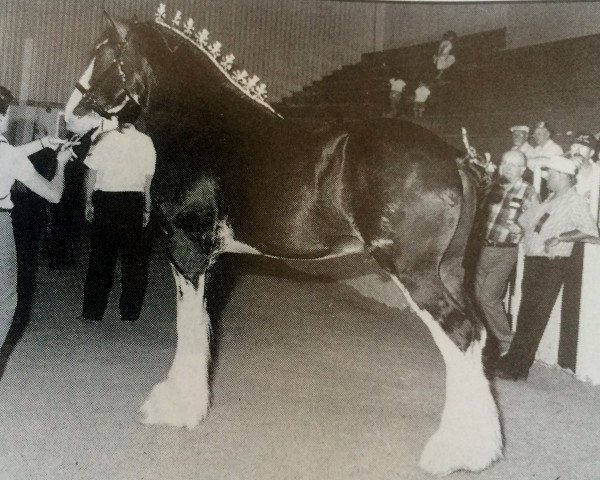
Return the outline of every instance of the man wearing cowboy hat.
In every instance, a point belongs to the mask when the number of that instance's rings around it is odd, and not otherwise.
[[[512,137],[513,145],[510,150],[519,150],[527,156],[533,151],[532,145],[528,142],[529,134],[530,130],[528,126],[524,125],[515,125],[509,128],[512,133]]]
[[[577,193],[574,187],[576,180],[576,164],[572,159],[561,156],[553,156],[546,159],[544,173],[550,193],[547,199],[540,203],[534,200],[531,207],[517,220],[523,229],[525,259],[522,286],[522,298],[518,315],[516,331],[507,354],[500,359],[495,374],[502,378],[514,380],[526,379],[534,361],[536,352],[546,327],[557,296],[567,277],[569,261],[573,248],[574,242],[589,242],[598,243],[598,230],[584,198]]]

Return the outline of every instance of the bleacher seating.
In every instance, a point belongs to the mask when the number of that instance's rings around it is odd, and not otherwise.
[[[447,84],[434,84],[425,117],[418,121],[456,145],[460,145],[460,127],[465,125],[474,145],[497,156],[510,145],[509,126],[516,123],[531,125],[542,118],[554,124],[558,133],[556,140],[565,145],[572,139],[565,133],[586,130],[595,133],[600,130],[597,112],[600,101],[600,61],[597,56],[600,46],[600,35],[593,35],[507,50],[505,28],[462,37],[454,44],[457,60]],[[388,106],[389,78],[397,74],[408,82],[405,98],[412,93],[419,79],[432,77],[434,70],[432,56],[438,46],[436,41],[413,46],[365,54],[360,63],[343,67],[282,101],[274,107],[285,116],[315,126],[382,116]],[[406,105],[405,112],[410,119],[410,105]]]

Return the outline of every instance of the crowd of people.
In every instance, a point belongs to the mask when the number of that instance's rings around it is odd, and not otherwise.
[[[30,276],[31,266],[26,259],[39,254],[38,235],[27,235],[31,218],[39,216],[45,224],[47,202],[53,204],[51,219],[56,231],[51,237],[49,249],[62,260],[54,268],[60,268],[74,262],[63,255],[68,248],[65,237],[72,228],[81,189],[85,191],[85,217],[91,225],[91,240],[89,261],[84,288],[81,322],[98,322],[102,320],[113,283],[117,260],[121,261],[122,281],[120,304],[121,321],[130,323],[139,318],[145,294],[150,253],[150,236],[147,230],[151,212],[150,188],[155,168],[156,155],[151,138],[135,129],[134,122],[141,111],[127,111],[126,116],[117,116],[107,119],[93,113],[80,120],[93,128],[87,135],[67,140],[44,136],[24,145],[11,146],[3,135],[7,132],[11,109],[15,99],[8,89],[0,86],[0,271],[0,346],[4,343],[14,319],[28,314],[17,310],[18,303],[31,296],[35,279]],[[41,167],[35,159],[35,155],[45,154]],[[30,229],[40,230],[39,222]]]
[[[597,222],[592,214],[590,200],[593,170],[598,169],[595,160],[595,137],[585,133],[577,135],[567,153],[552,139],[553,131],[548,122],[537,122],[532,133],[533,145],[529,143],[529,126],[517,125],[510,128],[513,144],[502,156],[496,178],[487,189],[480,212],[480,221],[476,226],[481,240],[473,279],[474,295],[492,341],[496,345],[499,356],[494,373],[501,378],[516,380],[526,379],[561,287],[568,281],[569,263],[580,259],[571,258],[574,242],[599,243]],[[525,253],[521,300],[513,334],[503,302],[508,283],[515,268],[520,245]],[[533,183],[546,187],[534,189]]]

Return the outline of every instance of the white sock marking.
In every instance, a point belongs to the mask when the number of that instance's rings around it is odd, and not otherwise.
[[[460,351],[429,312],[421,309],[414,301],[407,290],[396,276],[391,277],[405,295],[408,303],[429,329],[444,359],[446,366],[446,399],[439,428],[429,439],[420,459],[420,467],[432,474],[443,476],[458,470],[481,471],[503,456],[502,451],[503,443],[498,410],[482,367],[482,352],[486,337],[484,330],[481,340],[472,343],[465,352]]]
[[[210,400],[208,370],[210,355],[209,343],[210,337],[210,324],[204,301],[204,275],[200,276],[198,289],[172,267],[177,289],[177,347],[174,359],[166,380],[155,386],[140,410],[143,415],[142,423],[155,424],[192,428],[207,416]]]

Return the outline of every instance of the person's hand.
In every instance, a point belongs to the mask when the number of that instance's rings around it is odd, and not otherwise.
[[[544,249],[546,253],[549,253],[551,248],[559,244],[560,240],[556,237],[551,237],[544,242]]]
[[[86,202],[85,209],[85,218],[90,224],[93,220],[94,214],[94,207],[92,202]]]
[[[63,166],[72,159],[74,155],[72,151],[73,150],[67,149],[69,150],[62,150],[58,152],[57,156],[57,160],[59,164]]]
[[[55,137],[45,136],[40,139],[41,144],[43,148],[49,148],[56,151],[59,147],[65,143],[65,140],[60,139]]]

